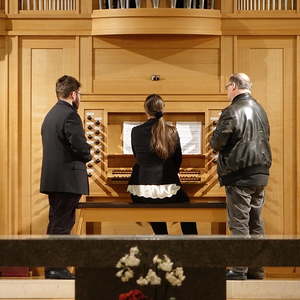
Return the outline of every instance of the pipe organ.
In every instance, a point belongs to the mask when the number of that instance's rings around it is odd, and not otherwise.
[[[76,10],[76,0],[21,0],[19,5],[19,9],[22,10],[34,10],[45,11],[52,10],[56,11],[60,10],[67,11],[71,10]]]
[[[261,11],[268,10],[266,11],[275,10],[295,10],[296,6],[295,4],[295,0],[236,0],[236,4],[237,10],[244,11],[244,10],[249,11],[257,11],[263,10]]]

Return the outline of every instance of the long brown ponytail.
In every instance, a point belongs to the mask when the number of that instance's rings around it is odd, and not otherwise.
[[[157,120],[153,126],[152,129],[151,147],[158,156],[163,159],[167,159],[169,157],[174,153],[176,146],[178,137],[177,132],[175,126],[169,124],[164,120],[163,115],[164,102],[160,96],[156,94],[150,94],[146,99],[144,105],[145,110],[151,117],[155,117]]]

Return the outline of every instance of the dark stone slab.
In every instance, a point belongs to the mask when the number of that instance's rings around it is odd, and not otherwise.
[[[188,276],[182,287],[176,288],[171,288],[169,296],[175,296],[177,300],[205,299],[210,300],[226,300],[225,266],[300,266],[300,237],[266,237],[262,238],[254,237],[249,238],[226,236],[104,236],[92,236],[22,236],[0,237],[0,266],[41,266],[45,265],[62,266],[72,265],[76,267],[77,273],[75,284],[75,300],[117,300],[119,292],[127,292],[132,288],[139,288],[136,284],[125,286],[115,276],[116,271],[115,266],[118,261],[123,255],[128,253],[131,247],[138,246],[142,255],[142,259],[148,262],[152,261],[153,256],[167,254],[178,266],[182,266]],[[145,293],[152,292],[146,289]]]
[[[89,236],[24,236],[0,237],[0,266],[38,266],[47,264],[60,266],[67,265],[73,265],[81,267],[109,267],[117,261],[121,255],[127,253],[130,247],[137,246],[151,258],[158,253],[169,255],[175,259],[181,261],[182,265],[188,267],[222,267],[238,265],[254,266],[258,265],[271,266],[291,266],[300,265],[300,237],[267,237],[260,239],[255,237],[249,238],[226,236],[156,236],[152,235],[146,236],[114,236],[93,235]]]
[[[129,283],[123,283],[115,276],[116,270],[111,268],[95,269],[97,268],[80,268],[76,273],[78,281],[75,285],[75,298],[78,300],[83,300],[87,299],[92,300],[117,300],[120,293],[126,293],[133,289],[139,289],[146,295],[152,298],[156,295],[156,300],[167,300],[171,296],[176,298],[176,300],[185,300],[200,299],[211,300],[226,299],[225,268],[184,268],[184,270],[186,277],[181,287],[173,287],[164,285],[160,286],[140,287],[132,281]]]

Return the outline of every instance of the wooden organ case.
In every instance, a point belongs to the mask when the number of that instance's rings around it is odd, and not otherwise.
[[[82,102],[80,113],[84,122],[84,126],[88,142],[92,147],[91,151],[93,158],[87,165],[87,169],[90,183],[90,195],[85,199],[88,201],[105,201],[130,202],[130,195],[126,190],[129,177],[131,173],[131,168],[135,162],[133,154],[123,154],[123,126],[124,122],[132,122],[141,123],[146,121],[146,116],[143,109],[143,98],[141,101],[124,103],[125,102],[114,102],[113,104],[108,102]],[[216,121],[219,117],[222,107],[216,103],[203,102],[178,104],[178,103],[166,101],[166,112],[164,116],[167,121],[174,123],[192,122],[201,124],[200,142],[198,140],[200,147],[200,153],[192,154],[183,154],[183,159],[179,175],[182,183],[192,202],[203,201],[224,201],[224,191],[219,186],[216,171],[215,157],[209,146],[209,139]]]

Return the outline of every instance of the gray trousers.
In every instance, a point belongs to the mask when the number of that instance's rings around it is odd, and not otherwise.
[[[228,222],[229,228],[233,235],[242,235],[246,236],[253,235],[264,235],[264,226],[263,222],[261,218],[261,212],[263,207],[264,201],[264,186],[253,186],[249,187],[233,186],[225,186],[226,193],[227,197],[227,206]],[[236,267],[232,269],[237,272],[242,272],[246,273],[249,269],[246,267]]]

